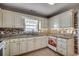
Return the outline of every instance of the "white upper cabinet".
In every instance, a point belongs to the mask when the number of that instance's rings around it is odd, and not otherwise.
[[[48,20],[46,19],[42,19],[40,20],[41,22],[41,28],[48,28]]]
[[[14,13],[10,11],[4,10],[2,10],[3,16],[3,27],[13,28],[14,26]]]
[[[24,28],[24,21],[23,16],[19,13],[6,10],[2,10],[3,16],[3,27],[10,28]],[[1,21],[1,20],[0,19],[0,21]]]
[[[53,22],[53,27],[56,28],[60,28],[60,15],[56,15],[58,16],[54,17]]]
[[[23,16],[19,13],[16,13],[15,16],[15,28],[24,28],[24,20]]]
[[[73,14],[71,10],[66,12],[65,12],[61,14],[60,13],[61,19],[61,26],[62,28],[65,27],[63,28],[72,27],[73,26],[72,22],[73,24],[72,20],[73,22]]]
[[[2,10],[0,8],[0,27],[2,27]]]
[[[58,16],[55,16],[49,19],[51,20],[49,21],[50,23],[50,28],[60,28],[60,15],[56,15]]]
[[[64,12],[53,17],[51,17],[49,22],[50,24],[49,23],[50,28],[64,28],[73,27],[74,18],[73,13],[74,15],[73,10],[69,10],[69,11]]]

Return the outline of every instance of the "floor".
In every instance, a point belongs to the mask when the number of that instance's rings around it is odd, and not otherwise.
[[[60,55],[48,48],[45,48],[35,51],[25,54],[21,55],[24,56],[60,56]]]

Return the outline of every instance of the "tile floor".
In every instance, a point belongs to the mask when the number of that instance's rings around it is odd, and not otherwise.
[[[60,56],[60,55],[48,48],[44,48],[42,49],[28,53],[21,55],[22,56]]]

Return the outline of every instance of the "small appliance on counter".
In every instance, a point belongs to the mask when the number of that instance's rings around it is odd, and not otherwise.
[[[57,43],[56,37],[50,36],[48,38],[48,47],[53,50],[56,51]]]

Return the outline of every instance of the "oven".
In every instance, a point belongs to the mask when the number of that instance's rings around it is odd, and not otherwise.
[[[53,50],[56,51],[57,45],[57,38],[52,36],[49,36],[48,41],[48,47]]]

